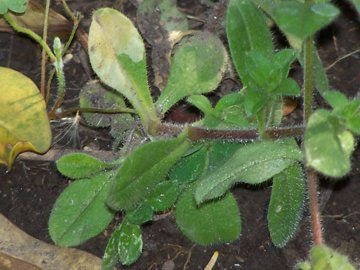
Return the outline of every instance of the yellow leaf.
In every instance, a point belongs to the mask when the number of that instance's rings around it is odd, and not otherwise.
[[[18,153],[29,151],[33,151],[39,153],[45,153],[49,148],[51,144],[51,132],[44,101],[37,87],[29,78],[17,71],[4,67],[0,67],[0,163],[6,164],[10,169]]]

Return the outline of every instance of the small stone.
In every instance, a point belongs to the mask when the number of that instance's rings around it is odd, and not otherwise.
[[[175,264],[174,261],[170,260],[169,260],[165,262],[162,267],[162,270],[173,270],[175,268]]]

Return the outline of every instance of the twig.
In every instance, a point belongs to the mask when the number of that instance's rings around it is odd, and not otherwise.
[[[327,67],[326,66],[326,71],[327,71],[333,67],[339,62],[359,52],[360,52],[360,48],[347,54],[341,57],[335,61]]]

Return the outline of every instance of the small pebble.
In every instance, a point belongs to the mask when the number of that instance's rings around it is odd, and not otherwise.
[[[175,268],[175,264],[174,261],[170,260],[169,260],[165,262],[162,267],[162,270],[173,270]]]

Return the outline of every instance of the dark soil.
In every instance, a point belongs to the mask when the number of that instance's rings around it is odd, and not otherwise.
[[[282,250],[272,245],[267,228],[266,211],[269,200],[271,186],[251,188],[244,186],[233,189],[241,210],[243,227],[241,237],[236,242],[217,246],[205,247],[195,245],[184,237],[177,227],[171,215],[160,217],[158,221],[143,226],[144,247],[142,256],[135,264],[127,269],[204,269],[215,250],[220,252],[214,269],[290,269],[299,261],[305,259],[311,243],[308,213],[305,213],[300,230],[291,242]],[[47,242],[51,242],[48,232],[47,223],[51,209],[57,197],[69,182],[57,172],[53,162],[17,159],[11,172],[7,172],[5,167],[0,167],[0,212],[24,231],[37,238]],[[356,149],[353,158],[353,170],[346,178],[334,184],[326,179],[322,179],[322,189],[323,225],[326,242],[332,247],[349,256],[356,266],[360,268],[360,164],[360,149]],[[360,43],[360,28],[359,19],[349,5],[341,3],[340,7],[344,13],[331,25],[320,33],[318,42],[320,54],[326,67],[341,57],[357,49]],[[16,34],[0,33],[0,66],[7,66],[20,71],[29,76],[38,84],[40,80],[40,50],[35,44],[25,37]],[[110,149],[111,139],[106,130],[96,130],[80,125],[78,130],[73,130],[61,140],[61,133],[67,128],[54,123],[54,137],[57,141],[56,146],[76,148]],[[360,54],[357,53],[339,62],[327,71],[332,87],[340,90],[350,97],[357,95],[360,87]],[[83,60],[84,51],[76,41],[70,50],[74,57],[66,66],[68,90],[65,105],[70,106],[76,104],[79,91],[89,78],[87,71],[88,63]],[[108,6],[122,10],[133,19],[135,18],[135,1],[97,1],[93,0],[69,1],[70,6],[84,14],[82,28],[87,31],[92,11],[99,7]],[[109,236],[118,219],[102,234],[79,247],[100,257],[102,256]],[[204,17],[212,15],[212,9],[198,1],[178,1],[179,6],[190,15],[209,21]],[[205,26],[192,21],[193,28],[202,28]],[[296,111],[288,117],[297,118],[298,112]],[[218,28],[221,23],[211,29],[221,32]],[[62,13],[60,4],[55,9]],[[175,117],[184,117],[181,109],[180,115]],[[318,105],[323,103],[317,97]],[[216,19],[221,21],[221,16]]]

